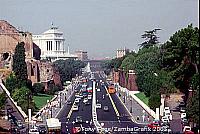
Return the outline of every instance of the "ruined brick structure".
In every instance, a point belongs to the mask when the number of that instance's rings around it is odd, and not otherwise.
[[[13,26],[6,21],[2,20],[0,20],[0,53],[1,55],[6,52],[13,54],[16,46],[18,43],[19,42],[24,42],[25,44],[25,48],[26,58],[32,58],[33,52],[33,47],[32,34],[28,32],[23,32],[18,30]]]
[[[32,38],[32,34],[28,32],[22,32],[18,30],[13,26],[6,21],[2,20],[0,20],[0,76],[4,81],[8,75],[12,72],[12,63],[13,59],[12,57],[14,53],[16,45],[20,42],[24,42],[25,44],[25,49],[26,59],[27,69],[28,79],[30,79],[31,80],[33,84],[39,82],[44,83],[45,85],[46,90],[47,90],[49,81],[53,81],[57,85],[61,85],[59,73],[52,65],[52,63],[48,62],[43,62],[39,61],[41,52],[40,48],[35,44],[33,44]]]
[[[112,77],[113,75],[113,82],[118,83],[119,83],[119,85],[126,88],[131,91],[138,91],[138,88],[136,82],[136,78],[137,78],[134,70],[129,70],[128,74],[127,75],[126,73],[126,72],[120,69],[117,71],[117,72],[113,70],[112,75],[113,73]],[[126,79],[126,74],[127,76],[127,77]]]
[[[28,78],[31,79],[31,80],[33,84],[39,82],[43,83],[45,86],[45,90],[49,89],[48,88],[48,82],[53,81],[55,85],[59,85],[59,86],[63,85],[61,83],[60,76],[58,70],[55,69],[57,68],[54,68],[52,63],[50,62],[42,62],[38,60],[32,60],[34,59],[26,61],[27,65]]]

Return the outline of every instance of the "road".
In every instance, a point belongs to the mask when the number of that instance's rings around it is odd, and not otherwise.
[[[75,112],[72,108],[75,103],[75,94],[74,92],[70,98],[67,98],[72,101],[72,105],[65,104],[60,112],[57,117],[61,121],[62,127],[62,132],[63,134],[72,133],[74,129],[79,130],[79,129],[84,133],[93,133],[97,132],[97,127],[99,127],[94,125],[100,124],[101,128],[101,131],[107,132],[108,131],[118,134],[123,133],[129,133],[133,132],[140,133],[144,133],[144,131],[148,131],[148,130],[147,126],[135,123],[132,119],[131,116],[125,107],[121,102],[116,94],[109,94],[107,89],[107,85],[105,79],[102,78],[99,73],[94,73],[95,81],[93,83],[94,79],[88,81],[87,84],[87,88],[92,88],[94,83],[95,83],[96,104],[101,104],[101,108],[96,108],[97,121],[94,121],[94,117],[93,119],[94,114],[92,111],[93,107],[97,107],[93,105],[92,100],[89,100],[90,105],[86,105],[83,103],[83,99],[81,99],[79,105],[79,110]],[[76,117],[81,116],[83,121],[82,123],[76,123]],[[104,106],[108,106],[109,110],[108,111],[104,111]],[[80,92],[81,92],[81,84],[76,90]],[[86,74],[89,76],[83,76],[89,78],[90,78],[92,74]],[[143,127],[143,131],[141,130]],[[101,82],[104,81],[104,83]],[[94,99],[93,96],[92,99]]]

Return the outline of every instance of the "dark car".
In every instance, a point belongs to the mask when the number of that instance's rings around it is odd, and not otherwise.
[[[84,105],[90,105],[90,102],[88,101],[84,103],[86,104]]]
[[[72,101],[67,101],[67,105],[72,105]]]
[[[83,121],[81,116],[77,116],[76,119],[76,123],[82,123]]]
[[[44,125],[39,125],[38,128],[39,133],[42,134],[46,134],[47,132],[47,127]]]

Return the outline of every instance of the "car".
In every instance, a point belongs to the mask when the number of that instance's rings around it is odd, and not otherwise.
[[[186,118],[182,118],[181,121],[182,124],[188,124],[188,120]]]
[[[39,134],[39,133],[38,129],[34,128],[33,128],[29,130],[29,134]]]
[[[170,113],[165,113],[165,116],[168,117],[169,120],[172,120],[172,114]]]
[[[74,122],[78,123],[82,123],[83,122],[82,117],[83,116],[77,116],[76,119],[76,121]]]
[[[184,107],[180,107],[180,112],[185,113],[186,112],[186,108]]]
[[[191,131],[191,127],[189,126],[184,126],[183,130],[184,134],[193,134],[195,133]]]
[[[164,113],[170,113],[170,108],[168,107],[164,107]]]
[[[47,127],[44,125],[39,125],[38,128],[39,133],[42,134],[46,134],[47,132]]]
[[[186,118],[186,113],[181,113],[181,119]]]
[[[90,105],[90,102],[88,101],[84,104],[86,105]]]
[[[101,104],[99,102],[97,105],[96,103],[96,108],[100,108],[101,110]]]
[[[99,93],[101,91],[99,87],[97,90]]]
[[[105,111],[109,111],[109,110],[108,106],[104,106],[103,110]]]
[[[78,111],[79,109],[77,105],[74,105],[73,107],[73,111]]]
[[[84,103],[88,102],[88,98],[84,98],[83,103]]]
[[[152,122],[154,123],[151,123],[147,125],[149,128],[159,130],[160,126],[161,125],[157,122]]]
[[[88,96],[88,100],[91,100],[92,99],[92,95],[89,94]]]
[[[162,122],[166,124],[169,123],[169,118],[167,116],[163,116],[161,120]]]
[[[80,102],[79,98],[76,98],[75,101],[75,103],[79,103]]]
[[[72,105],[72,101],[67,101],[67,105]]]

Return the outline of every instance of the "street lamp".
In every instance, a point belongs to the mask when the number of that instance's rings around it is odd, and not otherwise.
[[[124,102],[125,104],[125,91],[124,93],[124,97],[123,95]]]
[[[132,96],[130,99],[131,102],[130,113],[132,113]]]
[[[28,105],[27,110],[28,108],[27,112],[28,110],[28,134],[29,132],[29,120],[30,122],[29,115],[29,102],[30,96],[28,95],[30,95],[28,91],[27,93]]]
[[[60,99],[60,104],[59,102],[60,105],[60,109],[61,107],[61,91],[60,93],[60,97],[59,95]]]

